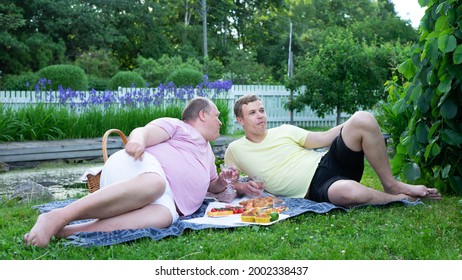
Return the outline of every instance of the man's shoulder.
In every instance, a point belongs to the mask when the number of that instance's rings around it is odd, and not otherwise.
[[[300,132],[308,132],[308,131],[304,129],[294,125],[288,124],[283,124],[273,128],[269,128],[268,131],[271,131],[281,133],[283,132],[290,133],[295,131]]]
[[[150,123],[167,123],[176,124],[180,123],[183,124],[184,122],[176,118],[168,117],[163,117],[155,119]]]
[[[245,136],[241,136],[243,137],[240,137],[232,141],[228,144],[228,148],[229,147],[237,146],[245,144],[246,140]]]

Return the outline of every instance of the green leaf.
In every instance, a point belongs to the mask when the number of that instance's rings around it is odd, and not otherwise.
[[[453,60],[454,64],[458,64],[462,63],[462,45],[458,45],[454,51],[453,56]]]
[[[404,145],[406,149],[406,153],[411,156],[415,156],[418,150],[418,147],[415,135],[409,135],[403,139],[403,145]]]
[[[433,71],[429,71],[427,74],[427,75],[426,79],[427,83],[431,85],[435,81]]]
[[[444,2],[440,4],[439,4],[436,9],[436,13],[438,13],[439,14],[443,8],[445,3]]]
[[[431,144],[426,147],[426,150],[424,156],[426,161],[427,161],[429,157],[433,158],[441,153],[441,149],[437,142],[435,141],[434,140]]]
[[[435,141],[432,146],[430,152],[429,156],[431,156],[433,158],[440,154],[441,153],[441,149],[440,145],[437,145],[439,144],[435,142],[437,141]]]
[[[451,98],[447,98],[443,103],[440,110],[440,113],[443,118],[447,120],[454,118],[456,116],[458,109],[456,102]]]
[[[426,144],[428,140],[427,139],[428,134],[429,130],[427,126],[422,122],[419,122],[416,128],[416,131],[417,141],[423,144]]]
[[[447,165],[446,166],[446,167],[442,169],[441,174],[441,175],[443,179],[447,179],[449,177],[449,173],[451,170],[451,165],[449,164]]]
[[[418,0],[419,5],[422,7],[427,7],[431,0]]]
[[[405,161],[405,155],[403,154],[396,154],[390,162],[392,167],[392,171],[393,175],[397,175],[400,172]]]
[[[447,16],[443,15],[437,19],[437,20],[435,24],[435,31],[441,31],[447,28],[448,26],[448,20]]]
[[[419,67],[421,62],[421,56],[420,52],[416,52],[411,56],[411,60],[413,64],[417,67]]]
[[[462,133],[449,129],[444,129],[441,133],[441,137],[443,141],[450,145],[452,145],[457,146],[462,144]]]
[[[405,61],[399,66],[398,71],[405,76],[406,79],[410,80],[415,74],[415,67],[410,59],[408,59]]]
[[[411,98],[410,96],[410,101],[414,101],[418,100],[418,99],[422,94],[422,85],[420,84],[416,86],[412,91]]]
[[[439,120],[435,121],[429,131],[428,135],[429,139],[428,140],[432,138],[435,131],[437,131],[438,128],[441,122],[442,121]]]
[[[452,65],[448,65],[447,68],[449,74],[458,80],[462,80],[462,67],[460,65],[454,64],[450,64]]]
[[[457,45],[457,41],[454,35],[443,35],[438,38],[438,47],[441,51],[444,54],[454,51]]]
[[[397,154],[402,154],[403,156],[406,152],[406,150],[403,144],[402,146],[402,143],[399,143],[397,146],[396,150]]]
[[[443,56],[441,60],[440,59],[440,64],[437,69],[439,68],[439,70],[437,71],[437,75],[441,81],[442,78],[443,79],[444,76],[453,78],[449,75],[447,70],[447,66],[450,61],[449,60],[449,56]]]
[[[415,163],[407,163],[403,168],[403,172],[405,177],[408,181],[413,182],[418,179],[419,179],[421,175],[421,171],[419,166]]]
[[[421,95],[417,101],[417,108],[420,112],[425,113],[429,110],[430,105],[428,101],[425,100],[425,96],[423,95]]]
[[[449,180],[451,187],[456,194],[460,196],[462,195],[462,178],[459,176],[451,176],[450,178],[449,176]]]
[[[421,57],[422,60],[426,59],[430,60],[431,64],[431,65],[436,67],[438,66],[439,58],[440,54],[438,50],[438,41],[434,38],[428,38],[425,42]]]
[[[406,102],[406,100],[404,99],[399,99],[393,106],[393,110],[397,112],[399,114],[403,113],[409,106]]]
[[[449,92],[449,91],[451,88],[451,84],[452,80],[446,75],[443,75],[439,84],[437,88],[437,90],[438,90],[443,93]]]
[[[426,102],[430,103],[433,97],[433,96],[435,93],[434,89],[433,89],[429,87],[429,88],[426,89],[423,95],[425,99]]]

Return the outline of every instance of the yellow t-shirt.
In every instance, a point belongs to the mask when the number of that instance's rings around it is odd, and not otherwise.
[[[303,198],[306,194],[319,162],[324,153],[304,148],[303,146],[310,131],[291,125],[282,125],[278,127],[269,129],[264,140],[259,143],[254,143],[243,137],[231,143],[228,147],[225,153],[225,162],[232,164],[238,169],[246,174],[251,178],[257,176],[264,178],[266,182],[266,190],[275,195]]]

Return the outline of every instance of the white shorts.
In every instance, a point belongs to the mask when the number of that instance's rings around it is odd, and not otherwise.
[[[160,163],[155,156],[148,153],[144,153],[142,161],[136,160],[132,157],[124,150],[120,150],[109,157],[103,167],[102,174],[101,172],[100,187],[102,188],[115,182],[127,180],[144,173],[155,173],[161,176],[165,182],[165,192],[161,197],[151,203],[154,204],[162,205],[168,208],[172,215],[172,223],[176,222],[180,215],[177,213],[172,192]]]

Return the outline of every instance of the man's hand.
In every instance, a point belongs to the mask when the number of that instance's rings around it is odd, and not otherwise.
[[[125,148],[126,152],[136,160],[142,160],[145,148],[144,144],[138,141],[132,140],[130,140],[125,146]]]
[[[235,183],[234,185],[236,189],[241,194],[246,194],[252,196],[259,196],[261,195],[263,191],[259,185],[256,182],[252,181],[248,181],[250,182]]]

